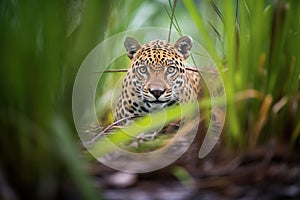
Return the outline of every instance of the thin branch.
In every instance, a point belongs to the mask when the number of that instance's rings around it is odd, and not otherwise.
[[[127,69],[110,69],[108,70],[97,72],[94,73],[108,73],[121,72],[126,72],[129,70]]]
[[[126,117],[114,122],[105,128],[104,130],[99,133],[93,138],[87,142],[85,143],[88,144],[95,142],[99,137],[101,137],[103,135],[109,130],[119,123],[128,119],[133,119],[139,117],[137,116],[133,116],[129,117]]]
[[[199,69],[186,67],[186,71],[187,70],[200,73],[200,72],[202,73],[206,73],[215,75],[219,75],[219,73],[218,73],[207,71],[203,69]],[[94,72],[97,73],[108,73],[121,72],[126,73],[127,71],[127,69],[115,69],[117,70],[112,69],[111,70],[107,70],[100,72]]]
[[[196,72],[201,73],[199,72],[204,73],[216,75],[220,75],[218,74],[220,73],[207,71],[205,70],[192,68],[186,67],[186,70],[194,72]]]

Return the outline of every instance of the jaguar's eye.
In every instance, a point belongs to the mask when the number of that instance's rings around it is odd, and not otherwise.
[[[145,66],[140,66],[138,69],[139,73],[144,74],[148,73],[147,72],[147,67]]]
[[[167,69],[167,73],[170,74],[172,74],[176,72],[176,68],[173,66],[169,66]]]

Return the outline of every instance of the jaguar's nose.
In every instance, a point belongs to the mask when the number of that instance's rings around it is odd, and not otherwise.
[[[156,99],[160,99],[158,98],[163,95],[165,91],[165,89],[161,88],[156,88],[154,89],[150,88],[149,91]]]

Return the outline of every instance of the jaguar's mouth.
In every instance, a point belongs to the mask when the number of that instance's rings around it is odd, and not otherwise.
[[[153,101],[147,101],[145,102],[156,104],[166,104],[166,106],[170,106],[176,103],[176,101],[174,100],[169,100],[163,101],[159,100],[155,100]]]
[[[153,101],[147,101],[148,103],[161,104],[169,102],[170,101],[165,101],[155,100]]]

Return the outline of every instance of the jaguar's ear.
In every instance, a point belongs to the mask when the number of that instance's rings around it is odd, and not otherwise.
[[[131,59],[133,58],[135,53],[141,48],[141,46],[139,42],[133,38],[129,37],[128,36],[125,40],[124,45],[126,49],[128,57]]]
[[[178,52],[182,54],[182,55],[186,60],[189,57],[191,48],[192,48],[192,44],[193,42],[191,37],[189,36],[184,36],[180,38],[179,38],[175,44],[174,46],[178,51]]]

